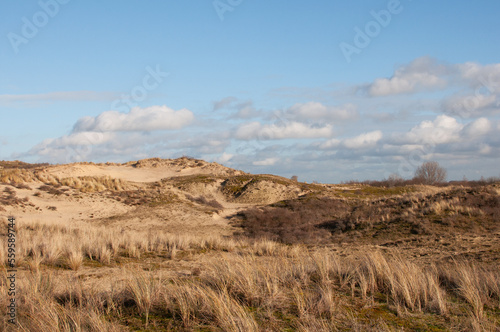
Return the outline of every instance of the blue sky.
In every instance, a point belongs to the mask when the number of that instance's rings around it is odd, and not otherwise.
[[[491,0],[478,3],[467,1],[294,1],[281,2],[238,0],[194,1],[148,1],[43,0],[39,1],[4,1],[0,3],[0,159],[58,163],[81,161],[127,161],[150,157],[172,158],[189,155],[255,173],[272,173],[288,177],[295,174],[304,181],[337,182],[354,179],[382,179],[394,173],[409,179],[418,165],[427,160],[435,160],[448,169],[449,179],[499,176],[500,138],[500,24],[498,17],[500,2]]]

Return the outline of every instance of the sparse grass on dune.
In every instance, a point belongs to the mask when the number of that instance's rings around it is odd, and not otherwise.
[[[230,251],[234,250],[236,241],[216,236],[201,237],[189,235],[175,235],[164,232],[155,232],[147,231],[139,232],[125,231],[120,228],[112,228],[87,224],[70,225],[63,222],[53,221],[43,222],[35,221],[29,222],[19,221],[17,230],[16,259],[18,266],[28,266],[33,270],[38,270],[41,264],[50,267],[60,266],[74,270],[78,270],[85,261],[97,261],[103,264],[110,264],[119,257],[125,257],[140,258],[143,253],[152,252],[158,253],[165,252],[173,257],[178,250],[217,250]],[[0,257],[3,265],[6,261],[6,239],[4,236],[0,242]]]
[[[35,168],[31,169],[19,168],[9,168],[7,169],[0,169],[0,183],[7,183],[12,184],[19,183],[23,183],[40,182],[48,184],[57,185],[60,179],[48,173],[43,170]]]
[[[0,183],[15,185],[36,182],[42,183],[48,187],[53,186],[55,190],[61,186],[67,186],[71,188],[77,189],[85,193],[98,192],[107,190],[120,191],[128,189],[133,187],[126,181],[108,176],[86,176],[61,178],[53,175],[43,170],[34,168],[32,169],[0,169]]]
[[[144,220],[144,230],[129,229],[132,223],[118,217],[105,226],[109,219],[82,221],[33,220],[18,217],[16,229],[17,304],[19,324],[15,327],[7,323],[8,292],[6,232],[0,231],[0,331],[496,331],[500,329],[500,272],[498,268],[498,245],[494,242],[500,229],[500,193],[499,185],[424,187],[413,183],[348,184],[340,186],[308,185],[270,175],[193,175],[170,178],[147,185],[118,180],[111,177],[54,177],[42,167],[19,166],[0,169],[0,202],[5,208],[21,210],[32,201],[22,202],[16,193],[34,195],[36,189],[45,192],[28,198],[33,201],[56,199],[87,204],[87,201],[111,198],[126,205]],[[187,233],[166,233],[169,217],[176,229],[182,228],[178,221],[190,223],[189,216],[223,209],[225,213],[205,220],[202,230],[215,234],[226,216],[235,230],[233,238],[219,235],[195,236]],[[189,158],[167,161],[158,158],[129,164],[137,167],[215,167],[214,165]],[[286,195],[275,195],[272,205],[257,204],[250,193],[287,189]],[[180,206],[193,213],[182,217],[167,212]],[[156,229],[153,220],[146,219],[149,213],[167,223]],[[238,204],[233,198],[249,194],[249,205]],[[0,220],[0,229],[8,228],[5,219]],[[276,203],[275,197],[293,197]]]
[[[264,207],[252,208],[239,212],[237,221],[244,235],[257,238],[265,237],[286,243],[323,243],[337,237],[345,238],[349,232],[357,232],[366,238],[370,238],[376,234],[382,242],[385,238],[409,236],[413,234],[428,234],[434,232],[448,233],[473,229],[483,232],[494,232],[500,230],[498,222],[500,215],[500,197],[495,187],[464,188],[460,187],[445,187],[432,190],[425,186],[421,191],[392,196],[376,195],[369,198],[341,197],[331,197],[312,195],[307,195],[294,199],[281,201]]]
[[[492,330],[499,319],[498,282],[500,276],[498,271],[479,270],[474,265],[458,262],[443,269],[435,267],[425,267],[405,260],[398,253],[386,254],[376,251],[349,257],[342,257],[326,249],[310,251],[301,250],[292,255],[293,246],[266,256],[257,256],[251,247],[244,245],[234,251],[215,256],[204,262],[201,275],[183,276],[165,276],[162,270],[146,271],[135,268],[126,268],[118,280],[104,280],[100,283],[86,286],[70,275],[63,276],[56,271],[20,272],[19,277],[19,330],[26,331],[78,330],[85,331],[114,331],[154,327],[164,330],[192,330],[215,329],[223,331],[306,330],[322,331],[362,329],[387,331],[394,330],[446,330],[452,326],[459,330]],[[0,283],[0,295],[6,294],[5,274]],[[0,313],[5,314],[5,297],[2,296]]]
[[[62,185],[68,186],[72,188],[78,189],[82,192],[87,193],[94,192],[98,192],[106,190],[121,191],[126,189],[130,186],[124,180],[113,178],[109,176],[84,176],[82,177],[75,177],[63,178],[58,182]]]

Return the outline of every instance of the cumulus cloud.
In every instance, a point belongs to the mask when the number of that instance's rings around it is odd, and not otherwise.
[[[468,124],[462,129],[462,133],[467,137],[471,137],[472,138],[482,136],[487,134],[491,131],[492,127],[491,123],[488,119],[484,118],[480,118]]]
[[[95,159],[99,157],[144,155],[146,149],[157,150],[162,148],[167,140],[173,146],[177,143],[167,136],[166,131],[182,128],[192,122],[194,118],[193,113],[186,109],[175,111],[165,106],[154,106],[146,108],[135,107],[128,113],[122,113],[115,111],[106,111],[95,117],[85,117],[78,120],[69,134],[56,138],[47,139],[38,144],[25,154],[28,156],[37,156],[52,162],[71,162]],[[225,142],[210,139],[198,142],[197,147],[211,151],[224,148]],[[153,135],[156,131],[160,135]]]
[[[358,135],[353,137],[342,139],[334,138],[327,140],[319,145],[319,149],[351,149],[355,150],[373,147],[382,139],[383,135],[380,130],[376,130]]]
[[[450,97],[443,101],[442,106],[442,110],[446,113],[463,117],[472,117],[475,115],[481,115],[488,111],[492,111],[495,109],[500,109],[500,104],[497,100],[497,96],[492,94],[491,95],[479,94],[469,95],[464,96],[460,95],[455,95]]]
[[[445,115],[437,116],[433,121],[427,120],[422,122],[415,126],[405,133],[394,133],[390,139],[386,140],[381,152],[396,158],[401,158],[405,156],[410,159],[414,157],[414,152],[418,151],[417,155],[427,158],[432,158],[437,156],[451,159],[460,156],[468,156],[472,160],[482,154],[495,153],[496,150],[491,147],[500,146],[497,135],[491,135],[492,131],[496,130],[493,123],[489,120],[485,118],[480,118],[474,121],[464,124],[459,123],[456,119]]]
[[[455,94],[445,99],[442,104],[442,110],[446,113],[463,117],[477,117],[489,114],[500,112],[500,64],[493,64],[483,65],[472,62],[468,62],[463,64],[459,64],[454,66],[459,74],[457,79],[461,84],[469,89]]]
[[[246,102],[240,103],[234,106],[234,108],[238,111],[231,118],[244,119],[259,117],[261,115],[260,111],[256,109],[252,101],[248,101]]]
[[[194,114],[187,109],[183,109],[176,111],[166,106],[152,106],[145,108],[135,107],[131,109],[129,113],[123,113],[115,111],[107,111],[102,113],[96,117],[85,117],[78,120],[73,129],[73,132],[93,131],[98,132],[136,131],[172,130],[179,129],[188,125],[194,120]]]
[[[359,115],[355,105],[351,104],[347,104],[340,106],[326,106],[318,102],[309,102],[307,103],[299,103],[294,105],[287,110],[286,114],[298,120],[302,121],[324,119],[322,120],[337,121],[352,120],[357,118]]]
[[[422,57],[416,59],[406,66],[402,66],[397,69],[391,78],[378,78],[366,88],[370,96],[384,96],[415,92],[425,90],[439,88],[441,89],[447,87],[447,80],[443,77],[452,73],[448,66],[438,63],[436,60],[429,57]]]
[[[253,101],[240,101],[234,97],[227,97],[213,103],[213,111],[224,110],[228,110],[232,112],[229,116],[230,119],[246,119],[259,117],[263,115],[261,110],[256,109],[254,105]]]
[[[116,137],[114,133],[88,132],[77,132],[57,138],[52,138],[46,139],[32,148],[26,155],[36,155],[52,162],[67,163],[67,162],[84,161],[91,156],[95,146],[105,144],[113,141]]]
[[[402,159],[416,165],[427,159],[446,160],[464,160],[485,163],[500,155],[500,124],[497,119],[500,112],[500,64],[482,65],[477,63],[447,64],[425,57],[394,69],[393,77],[376,79],[367,85],[352,87],[359,94],[334,92],[323,87],[319,94],[312,90],[301,95],[298,91],[285,95],[295,102],[276,110],[258,108],[253,102],[228,97],[207,105],[214,110],[192,126],[196,116],[187,109],[174,110],[166,106],[156,106],[145,108],[134,108],[126,113],[111,110],[94,117],[80,118],[66,136],[44,140],[25,155],[40,157],[43,161],[64,162],[83,160],[104,161],[154,156],[171,157],[185,154],[231,164],[231,167],[248,170],[285,172],[288,167],[293,167],[293,173],[307,172],[314,168],[314,179],[327,178],[332,172],[332,162],[343,171],[336,173],[340,180],[359,176],[352,169],[361,174],[378,167],[383,176],[386,170],[397,171]],[[0,95],[0,102],[16,102],[23,101],[97,99],[106,96],[79,92],[16,96]],[[438,117],[429,112],[443,112]],[[417,99],[412,93],[422,93]],[[387,96],[379,99],[366,97]],[[287,99],[280,95],[279,101]]]
[[[500,93],[500,64],[495,64],[483,65],[473,62],[465,62],[467,63],[455,65],[460,74],[460,78],[465,82],[469,84],[473,88],[483,88],[487,89],[491,93]]]
[[[362,134],[355,137],[344,140],[343,145],[348,148],[353,149],[357,149],[371,147],[375,146],[377,142],[381,139],[383,135],[381,131],[377,130],[378,131],[374,131]]]
[[[234,156],[234,155],[229,153],[223,152],[222,155],[221,155],[217,158],[216,159],[217,162],[223,164],[229,162]]]
[[[288,139],[295,138],[311,138],[328,137],[332,135],[332,125],[325,125],[321,127],[316,127],[298,122],[289,122],[281,125],[271,124],[262,124],[259,122],[252,122],[240,126],[236,131],[235,136],[237,139],[244,140],[250,140],[254,139],[265,140]]]
[[[321,149],[331,149],[338,148],[341,144],[342,141],[341,140],[336,138],[332,138],[320,144],[319,147]]]
[[[279,158],[275,158],[275,157],[273,158],[267,158],[263,160],[251,162],[255,166],[270,166],[275,165],[278,160],[279,162]]]
[[[426,91],[433,92],[447,88],[451,94],[438,102],[433,109],[440,109],[443,113],[454,116],[466,117],[479,117],[500,112],[500,64],[492,64],[484,65],[473,62],[468,62],[460,64],[446,64],[429,57],[422,57],[396,69],[392,77],[388,78],[378,78],[368,85],[356,87],[358,91],[364,91],[371,97],[400,95]]]
[[[445,115],[440,115],[433,121],[427,120],[422,122],[403,135],[395,134],[396,141],[398,140],[406,144],[439,144],[455,142],[459,141],[459,134],[463,127],[463,125],[457,122],[455,118]]]
[[[231,96],[230,96],[217,101],[213,102],[213,110],[216,111],[230,106],[239,99],[236,98]]]

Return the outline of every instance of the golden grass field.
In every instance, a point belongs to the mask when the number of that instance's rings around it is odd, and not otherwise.
[[[0,162],[0,330],[5,331],[500,331],[500,183],[458,182],[439,187],[405,183],[396,185],[352,183],[339,185],[307,184],[271,175],[252,175],[216,164],[185,157],[173,160],[151,159],[121,164],[30,165],[19,162]],[[7,220],[11,216],[16,218],[16,288],[17,326],[8,323],[9,282]]]

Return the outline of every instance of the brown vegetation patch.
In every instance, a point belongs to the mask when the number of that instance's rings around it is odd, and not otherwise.
[[[220,211],[224,209],[223,205],[222,205],[215,199],[207,199],[206,197],[202,196],[194,197],[190,195],[186,195],[186,198],[193,202],[213,208],[216,211]]]

